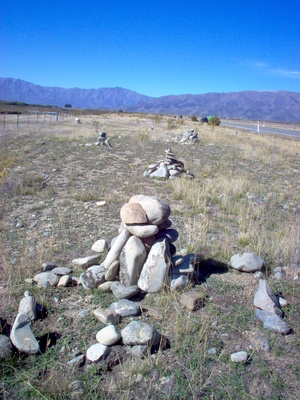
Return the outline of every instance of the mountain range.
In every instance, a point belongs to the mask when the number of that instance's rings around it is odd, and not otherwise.
[[[289,122],[300,122],[300,93],[287,91],[249,91],[222,93],[211,93],[195,95],[186,94],[157,97],[149,97],[127,89],[117,87],[113,88],[88,89],[72,88],[68,89],[57,87],[44,87],[18,79],[8,78],[0,78],[0,100],[25,102],[32,104],[51,105],[63,107],[67,104],[71,104],[73,108],[82,108],[116,110],[169,114],[169,113],[200,116],[215,115],[221,118],[256,119],[261,120]]]

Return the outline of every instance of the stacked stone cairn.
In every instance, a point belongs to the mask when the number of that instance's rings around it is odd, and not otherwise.
[[[148,170],[143,173],[144,177],[147,177],[159,179],[174,179],[180,177],[185,177],[190,179],[194,179],[194,175],[188,170],[185,170],[183,162],[176,159],[174,154],[170,148],[165,151],[166,155],[164,160],[161,160],[148,166]]]

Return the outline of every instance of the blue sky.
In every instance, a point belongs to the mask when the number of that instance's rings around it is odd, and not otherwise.
[[[233,92],[245,90],[281,90],[300,92],[300,0],[257,0],[249,1],[236,0],[186,1],[152,0],[61,1],[0,0],[0,76],[22,79],[39,85],[69,88],[77,87],[82,88],[123,87],[153,97],[174,94],[199,94],[211,92]]]

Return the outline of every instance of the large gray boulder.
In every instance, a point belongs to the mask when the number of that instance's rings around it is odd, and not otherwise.
[[[168,275],[170,264],[170,258],[171,258],[168,240],[164,239],[158,239],[152,246],[142,270],[138,283],[139,288],[145,292],[156,292],[161,290],[165,284],[166,278]]]
[[[143,243],[139,238],[135,236],[131,236],[128,240],[123,249],[120,256],[120,281],[123,285],[128,286],[136,285],[140,274],[147,257],[146,249]]]

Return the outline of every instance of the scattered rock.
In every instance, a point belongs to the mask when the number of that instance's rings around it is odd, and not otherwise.
[[[264,261],[263,259],[253,253],[249,253],[245,252],[241,255],[237,254],[231,257],[230,261],[231,267],[240,271],[247,272],[251,272],[260,271],[263,265]]]
[[[122,339],[125,345],[133,346],[140,345],[145,345],[150,347],[158,345],[160,340],[160,334],[152,327],[149,324],[138,321],[133,321],[129,324],[121,331]]]
[[[101,255],[97,254],[95,255],[94,255],[82,258],[73,259],[72,261],[73,265],[84,268],[87,268],[92,265],[97,264],[99,261],[101,257]]]
[[[43,272],[38,274],[34,276],[33,280],[37,283],[37,286],[41,288],[46,288],[49,286],[54,286],[58,283],[59,279],[57,275],[50,271],[51,272]]]
[[[138,358],[143,359],[147,356],[148,352],[148,346],[144,345],[136,345],[131,348],[131,351],[134,356]]]
[[[258,318],[263,322],[264,328],[286,335],[290,333],[292,331],[288,324],[284,321],[277,315],[271,312],[269,312],[262,310],[256,309],[255,313],[257,317]]]
[[[248,358],[248,353],[244,351],[238,351],[240,352],[232,353],[231,356],[231,361],[234,362],[246,362]]]
[[[126,299],[122,299],[118,302],[115,302],[110,305],[110,308],[116,313],[122,317],[138,315],[140,311],[140,307],[138,303]]]
[[[68,275],[72,272],[71,268],[65,267],[55,267],[51,272],[57,275],[63,276],[64,275]]]
[[[116,312],[109,308],[104,309],[100,308],[95,309],[93,312],[97,319],[106,325],[115,325],[117,324],[119,320],[119,316]]]
[[[198,292],[194,291],[190,291],[181,295],[180,302],[183,306],[187,307],[189,310],[194,311],[198,309],[203,307],[204,303],[204,299],[203,298]]]
[[[100,330],[96,335],[96,340],[100,343],[107,346],[111,346],[118,342],[120,340],[121,336],[120,332],[118,331],[114,325],[108,325],[108,326]]]
[[[81,274],[80,279],[83,286],[86,290],[92,289],[98,286],[105,281],[105,274],[106,272],[103,266],[99,265],[96,266],[90,267],[87,271]]]
[[[87,360],[91,361],[92,362],[98,362],[104,358],[105,358],[108,353],[110,349],[109,347],[104,345],[100,343],[98,343],[93,345],[87,350],[86,354]]]
[[[71,368],[76,369],[80,368],[81,367],[85,364],[85,358],[84,354],[79,354],[69,361],[67,365]]]

